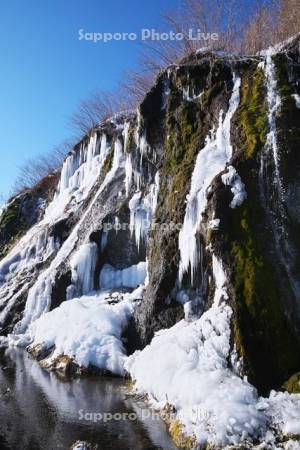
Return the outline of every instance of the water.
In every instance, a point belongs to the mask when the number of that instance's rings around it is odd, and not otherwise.
[[[124,380],[116,378],[92,377],[64,381],[60,381],[55,375],[41,369],[37,362],[24,351],[11,349],[0,352],[0,450],[68,450],[75,441],[82,440],[98,445],[98,450],[153,450],[157,449],[166,450],[175,450],[162,421],[150,417],[150,411],[144,403],[128,397]],[[136,420],[112,420],[107,422],[86,420],[82,417],[91,417],[91,413],[120,413],[124,416],[136,417]]]

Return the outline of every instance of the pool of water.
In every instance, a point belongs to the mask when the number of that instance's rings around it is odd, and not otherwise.
[[[53,374],[41,369],[37,362],[22,350],[8,349],[0,352],[0,450],[68,450],[75,441],[80,440],[87,441],[94,445],[97,444],[99,450],[152,450],[156,449],[169,450],[176,449],[166,431],[164,423],[148,408],[144,402],[140,402],[127,395],[125,381],[117,378],[95,377],[78,378],[70,381],[61,381]]]

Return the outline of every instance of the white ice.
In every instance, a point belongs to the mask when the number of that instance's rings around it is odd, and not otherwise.
[[[114,267],[108,264],[105,264],[102,269],[100,275],[100,289],[111,289],[123,287],[131,288],[135,288],[140,285],[144,283],[147,275],[147,262],[141,262],[136,265],[131,266],[127,268],[120,270],[115,269]]]
[[[50,307],[51,301],[52,288],[55,282],[56,271],[59,266],[68,259],[75,247],[78,240],[78,231],[93,207],[100,194],[113,179],[117,171],[124,163],[124,159],[123,150],[121,142],[117,140],[114,147],[114,154],[112,166],[109,172],[107,173],[103,182],[94,196],[92,200],[79,221],[73,229],[70,235],[63,244],[52,261],[50,265],[45,271],[41,272],[36,281],[29,291],[26,303],[23,317],[20,322],[17,323],[14,330],[15,333],[24,333],[31,322],[32,322],[48,311]]]
[[[240,98],[239,90],[241,81],[240,78],[234,76],[234,82],[233,91],[229,103],[229,107],[224,119],[222,110],[220,113],[218,129],[216,131],[212,130],[211,135],[207,137],[206,145],[198,154],[194,170],[192,175],[190,191],[187,200],[186,211],[183,226],[179,234],[180,265],[179,266],[179,281],[181,282],[184,273],[191,269],[191,277],[193,283],[194,274],[200,259],[196,236],[207,204],[207,190],[216,176],[225,169],[226,163],[230,160],[232,153],[232,149],[230,137],[230,128],[231,120],[239,104]]]
[[[296,107],[300,109],[300,96],[298,94],[294,94],[292,95],[295,100],[296,106]]]
[[[245,186],[236,170],[233,166],[228,166],[227,171],[226,173],[221,176],[222,182],[226,185],[231,187],[231,193],[232,191],[234,197],[233,198],[230,204],[230,208],[235,208],[241,205],[247,197],[247,192],[246,194]]]
[[[72,257],[70,261],[72,272],[72,286],[68,288],[69,298],[76,296],[84,295],[90,292],[94,289],[94,281],[95,271],[98,255],[98,250],[96,242],[91,242],[86,244],[81,245],[76,253]]]
[[[93,365],[99,368],[108,370],[115,374],[124,375],[124,364],[126,357],[126,352],[122,340],[122,334],[133,312],[133,301],[140,295],[141,289],[138,289],[131,294],[124,294],[123,300],[113,305],[108,303],[108,292],[103,292],[90,296],[84,296],[64,302],[60,306],[45,314],[30,325],[25,335],[12,335],[8,337],[10,345],[20,346],[33,345],[42,345],[46,350],[55,346],[54,352],[49,358],[49,362],[62,355],[66,355],[73,359],[79,366],[87,367]]]
[[[275,168],[275,178],[277,182],[280,189],[281,189],[280,173],[279,162],[279,152],[277,140],[276,127],[276,118],[281,106],[281,100],[278,94],[277,88],[277,84],[275,72],[275,65],[272,58],[273,53],[273,49],[271,48],[266,51],[266,62],[264,67],[266,80],[267,91],[268,113],[269,132],[268,132],[266,140],[268,148],[272,151]]]
[[[212,307],[203,314],[200,319],[190,322],[182,320],[171,328],[157,332],[149,345],[141,351],[137,351],[127,359],[125,368],[134,380],[137,392],[147,394],[154,407],[163,408],[167,403],[173,405],[176,411],[173,419],[178,419],[184,426],[185,433],[196,437],[198,443],[221,447],[244,443],[248,449],[249,442],[269,442],[272,446],[267,448],[274,448],[274,434],[268,430],[272,429],[279,434],[290,435],[299,433],[300,395],[274,392],[267,398],[259,397],[255,388],[245,379],[237,375],[228,364],[231,358],[232,308],[225,303],[228,298],[226,290],[226,275],[220,261],[213,255],[213,271],[216,288]]]
[[[147,236],[151,228],[151,224],[154,218],[156,209],[157,208],[159,189],[159,172],[157,172],[155,176],[155,180],[150,186],[147,194],[143,197],[141,191],[136,192],[131,199],[129,203],[130,215],[130,226],[131,234],[135,236],[135,241],[139,249],[141,240],[144,240]]]

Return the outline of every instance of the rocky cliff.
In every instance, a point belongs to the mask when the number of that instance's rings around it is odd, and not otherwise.
[[[218,53],[198,52],[160,74],[155,84],[136,112],[124,112],[102,123],[80,142],[65,159],[54,195],[44,186],[20,194],[6,205],[0,219],[0,322],[4,345],[29,345],[40,358],[48,357],[48,368],[58,356],[69,356],[78,367],[96,367],[121,374],[129,371],[140,389],[162,404],[167,397],[167,408],[182,409],[193,403],[177,401],[167,387],[148,386],[143,371],[139,370],[145,354],[152,358],[151,348],[165,348],[166,353],[182,336],[185,353],[200,363],[197,381],[189,387],[192,397],[208,360],[213,361],[205,376],[223,368],[223,378],[214,380],[216,391],[231,373],[238,385],[246,375],[248,386],[266,399],[271,389],[282,390],[284,386],[295,394],[280,393],[279,403],[292,402],[288,409],[299,414],[300,326],[300,37],[260,55],[240,57]],[[123,314],[118,331],[107,332],[110,338],[119,339],[118,350],[124,359],[133,354],[126,363],[103,363],[102,357],[80,357],[71,345],[68,351],[53,338],[42,334],[43,315],[53,320],[69,301],[79,305],[99,296],[109,309],[125,303],[127,309],[118,310],[117,315]],[[178,445],[191,447],[202,441],[216,446],[260,441],[261,435],[256,429],[268,428],[283,441],[300,433],[292,418],[285,432],[276,412],[277,422],[269,417],[252,417],[247,433],[234,428],[230,414],[224,421],[224,430],[216,431],[207,417],[204,428],[215,432],[201,432],[189,427],[186,419],[172,421],[171,430]],[[105,352],[105,361],[110,360],[109,350],[98,342],[96,349],[85,334],[81,339],[97,353]],[[183,334],[181,326],[199,326],[198,335]],[[101,326],[103,310],[93,311],[94,327]],[[167,334],[155,333],[170,328],[170,341],[162,341]],[[183,359],[169,369],[174,377]],[[268,399],[270,411],[276,402]],[[214,403],[209,410],[212,415],[216,413]],[[182,423],[189,438],[183,438]],[[192,377],[194,366],[185,372]],[[238,421],[245,422],[241,410]]]

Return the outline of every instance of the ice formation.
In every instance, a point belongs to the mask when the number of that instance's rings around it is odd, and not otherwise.
[[[273,156],[274,163],[275,167],[275,172],[276,180],[280,189],[281,189],[280,173],[279,164],[279,152],[276,133],[276,117],[281,106],[281,101],[277,91],[277,83],[275,73],[275,66],[272,57],[273,52],[274,54],[274,49],[270,48],[266,53],[265,73],[267,84],[268,119],[269,127],[269,131],[266,139],[267,143],[267,147],[271,149]]]
[[[293,98],[295,99],[296,107],[300,109],[300,96],[297,94],[293,94]]]
[[[231,188],[231,192],[232,192],[234,196],[230,204],[230,207],[233,208],[240,206],[244,201],[247,197],[247,192],[246,194],[245,186],[236,170],[233,166],[229,166],[226,173],[221,176],[222,182],[226,185],[230,186]]]
[[[102,269],[100,275],[100,280],[99,284],[101,289],[111,289],[123,287],[131,288],[135,288],[144,283],[147,275],[147,262],[141,262],[136,265],[120,270],[115,269],[114,267],[108,264],[105,264]]]
[[[141,191],[136,192],[131,199],[129,203],[130,213],[130,226],[131,234],[134,234],[136,243],[139,249],[141,240],[146,238],[151,228],[151,224],[154,217],[157,206],[159,190],[159,172],[156,172],[154,183],[150,184],[149,191],[143,198]]]
[[[125,182],[126,196],[130,195],[129,194],[132,182],[133,170],[131,158],[131,154],[130,153],[126,155],[125,168]]]
[[[29,269],[37,264],[44,261],[59,247],[59,243],[54,240],[53,236],[49,236],[46,228],[31,229],[25,237],[19,241],[19,242],[7,256],[0,262],[0,283],[3,283],[16,276],[20,272],[25,269]]]
[[[25,309],[24,317],[21,323],[17,324],[16,333],[24,330],[30,321],[36,319],[41,314],[47,310],[50,304],[52,288],[55,279],[56,269],[60,263],[66,259],[74,248],[78,238],[77,233],[78,228],[84,219],[86,212],[65,243],[60,247],[60,242],[47,234],[48,226],[76,209],[80,203],[88,195],[100,173],[110,148],[107,144],[106,134],[102,134],[98,139],[96,132],[87,143],[82,143],[80,149],[69,154],[63,165],[59,185],[53,200],[48,206],[42,220],[30,229],[5,258],[0,262],[0,300],[8,304],[1,312],[0,321],[5,320],[6,314],[21,294],[29,287],[31,280],[27,274],[32,274],[36,266],[45,262],[56,254],[48,269],[41,273],[29,291]],[[122,156],[121,143],[117,141],[113,164],[112,168],[105,178],[102,188],[111,181],[118,166],[121,162]],[[24,286],[11,297],[11,291],[15,290],[15,283],[19,276],[24,278]]]
[[[71,253],[73,252],[78,240],[78,230],[92,209],[98,197],[105,188],[113,179],[117,171],[124,163],[124,158],[123,149],[121,141],[117,138],[114,148],[114,155],[111,169],[107,173],[103,182],[95,194],[92,200],[79,221],[73,229],[71,233],[59,250],[48,268],[40,274],[36,281],[29,291],[22,320],[15,325],[14,333],[24,333],[29,324],[48,311],[51,303],[52,286],[54,286],[57,269],[61,263],[67,260]],[[50,208],[59,201],[59,196],[54,199]],[[101,140],[104,149],[104,141],[106,147],[106,140]],[[72,295],[69,290],[68,295]]]
[[[110,146],[107,143],[107,138],[104,132],[99,139],[96,132],[90,138],[88,143],[82,142],[79,151],[73,150],[65,160],[62,168],[60,180],[57,192],[53,200],[46,210],[45,216],[49,222],[53,222],[59,217],[63,216],[67,208],[72,209],[76,203],[83,201],[87,196],[94,185],[101,172],[104,163],[110,150]]]
[[[188,87],[183,87],[183,99],[190,102],[193,101],[200,99],[203,94],[203,91],[198,94],[195,94],[194,88],[190,87],[192,86],[186,86]]]
[[[208,226],[209,229],[216,230],[219,228],[220,223],[220,219],[219,219],[215,218],[217,219],[213,219],[209,221]]]
[[[223,110],[220,113],[218,129],[216,131],[212,130],[211,135],[207,137],[205,146],[198,154],[194,170],[192,175],[191,186],[187,201],[186,211],[183,226],[179,234],[179,247],[181,259],[179,269],[179,281],[181,282],[184,273],[191,269],[191,278],[193,283],[194,274],[199,262],[199,250],[197,246],[196,234],[199,228],[202,219],[202,215],[205,210],[207,203],[207,190],[216,176],[225,169],[226,163],[230,160],[232,153],[232,148],[230,138],[230,128],[231,120],[239,104],[240,98],[239,90],[241,81],[240,78],[234,76],[233,83],[234,81],[233,91],[229,103],[228,110],[223,120]]]
[[[70,261],[72,272],[72,285],[68,289],[68,298],[72,298],[74,296],[78,296],[87,294],[94,289],[94,280],[96,264],[97,263],[98,251],[97,244],[94,242],[90,242],[90,243],[82,245],[78,250],[72,257]]]

